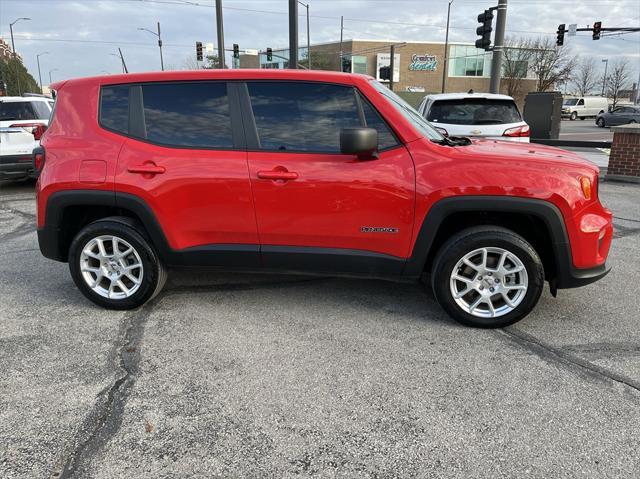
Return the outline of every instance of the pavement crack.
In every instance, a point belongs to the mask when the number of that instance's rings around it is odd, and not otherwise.
[[[602,381],[619,383],[632,389],[640,393],[640,382],[633,379],[610,370],[596,365],[572,353],[562,349],[554,347],[534,336],[512,327],[496,330],[498,334],[502,334],[520,346],[525,348],[545,361],[549,361],[560,364],[578,373],[587,375],[592,378]]]
[[[141,343],[147,320],[159,300],[155,299],[136,310],[130,312],[125,315],[121,322],[116,342],[109,355],[110,361],[115,365],[116,375],[114,382],[100,392],[93,407],[83,422],[73,443],[72,450],[61,456],[52,470],[51,478],[60,479],[86,476],[86,469],[96,455],[103,447],[118,431],[121,425],[125,406],[132,389],[136,382],[139,370]]]

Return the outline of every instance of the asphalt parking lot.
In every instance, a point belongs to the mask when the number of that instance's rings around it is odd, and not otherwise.
[[[601,128],[595,124],[595,119],[591,118],[583,120],[578,120],[572,121],[567,119],[561,121],[560,132],[559,138],[563,140],[594,141],[612,141],[613,137],[613,133],[609,127]]]
[[[0,195],[0,478],[92,477],[97,478],[163,477],[352,477],[569,478],[638,477],[640,470],[640,185],[605,182],[601,187],[601,199],[614,211],[616,231],[611,258],[612,272],[600,282],[581,289],[561,291],[555,300],[546,290],[536,310],[522,322],[503,330],[486,331],[463,328],[444,315],[429,292],[418,284],[397,284],[374,280],[208,273],[172,275],[164,293],[143,308],[130,312],[110,312],[91,305],[74,287],[65,264],[48,261],[40,255],[35,234],[33,185],[1,185]]]

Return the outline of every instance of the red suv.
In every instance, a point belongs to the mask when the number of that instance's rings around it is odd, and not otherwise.
[[[69,263],[71,275],[80,291],[92,301],[107,308],[126,309],[142,305],[162,289],[168,268],[187,267],[295,271],[415,279],[428,274],[437,300],[454,319],[475,327],[501,327],[523,318],[537,303],[546,279],[552,291],[584,285],[601,278],[609,271],[605,263],[612,237],[611,213],[598,201],[598,168],[572,153],[539,145],[443,137],[403,100],[368,76],[316,71],[228,70],[129,74],[71,80],[54,85],[56,101],[53,119],[33,157],[37,171],[37,220],[40,249],[45,257]]]

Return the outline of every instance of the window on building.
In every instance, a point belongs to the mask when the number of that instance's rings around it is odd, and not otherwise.
[[[101,91],[100,120],[102,126],[123,133],[127,134],[129,129],[129,85],[121,85],[119,86],[111,86],[103,87]]]
[[[261,146],[262,149],[276,151],[306,151],[336,153],[340,152],[339,136],[341,128],[361,126],[354,92],[351,87],[327,84],[298,82],[248,82],[248,87]]]
[[[184,83],[167,83],[147,84],[142,86],[145,121],[148,141],[170,146],[213,148],[233,148],[226,82],[186,82]]]
[[[449,76],[489,76],[490,61],[489,57],[484,50],[478,49],[472,46],[458,45],[451,45],[449,52]]]
[[[352,73],[367,74],[367,56],[359,56],[355,55],[351,57],[352,59]]]

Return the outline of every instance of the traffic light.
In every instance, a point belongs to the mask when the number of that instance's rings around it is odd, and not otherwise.
[[[383,80],[388,81],[391,79],[391,75],[390,66],[384,66],[379,68],[379,76],[380,80]]]
[[[239,45],[237,44],[233,44],[233,58],[239,59]]]
[[[268,62],[272,61],[273,57],[273,55],[272,48],[267,48],[267,54],[266,52],[267,60]]]
[[[560,24],[558,27],[557,34],[557,38],[556,45],[558,46],[562,46],[564,42],[565,26],[565,24]]]
[[[197,61],[203,61],[203,47],[202,42],[196,42],[196,57]]]
[[[485,10],[483,13],[479,14],[477,18],[479,23],[482,24],[476,29],[476,33],[481,37],[475,41],[476,48],[483,49],[487,51],[491,50],[491,43],[492,21],[494,16],[491,10]]]
[[[599,40],[601,34],[602,22],[598,21],[600,22],[595,22],[593,25],[593,30],[592,39],[595,40]]]

